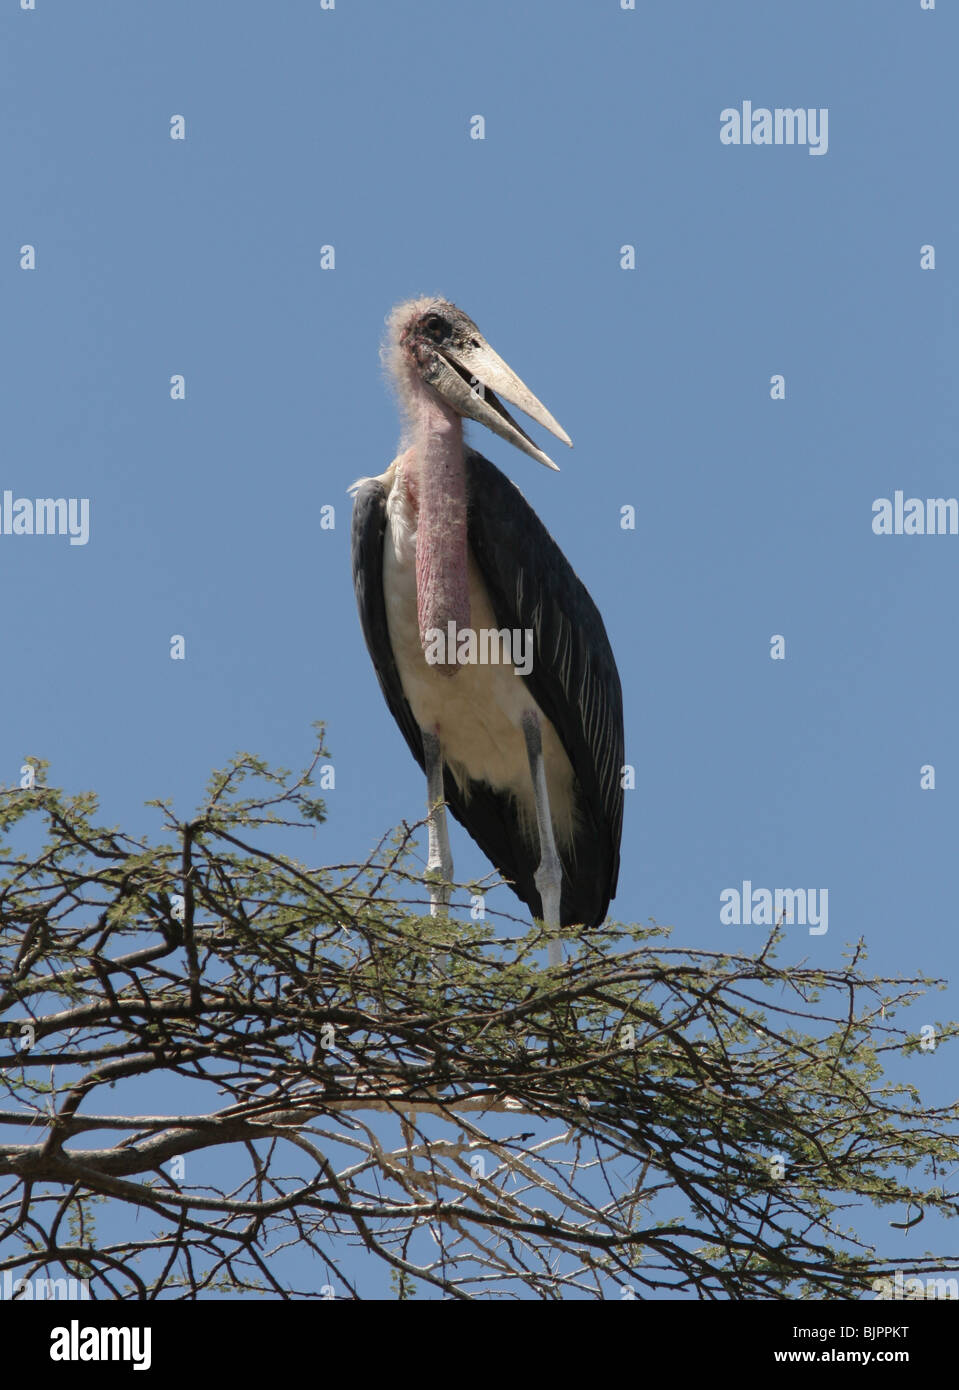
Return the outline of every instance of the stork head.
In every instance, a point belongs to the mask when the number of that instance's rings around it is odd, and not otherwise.
[[[571,447],[571,439],[549,412],[487,342],[473,321],[462,311],[447,300],[426,298],[408,301],[396,307],[390,317],[387,350],[389,364],[401,389],[422,383],[458,414],[480,422],[549,468],[558,466],[537,446],[502,404],[502,396]]]

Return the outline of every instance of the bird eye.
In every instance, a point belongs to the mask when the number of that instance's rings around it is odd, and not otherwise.
[[[451,329],[449,322],[439,315],[431,314],[423,320],[423,329],[435,342],[439,343],[449,336]]]

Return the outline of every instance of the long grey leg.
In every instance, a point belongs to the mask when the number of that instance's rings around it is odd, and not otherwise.
[[[562,866],[555,842],[548,796],[539,717],[535,711],[526,711],[523,716],[522,723],[534,792],[540,848],[540,863],[533,879],[541,897],[544,923],[549,930],[558,933],[560,926],[560,912],[562,877]],[[561,965],[563,961],[562,942],[554,938],[548,942],[548,965],[553,966]]]
[[[435,733],[422,730],[427,781],[429,849],[427,871],[429,878],[430,908],[432,916],[446,916],[450,898],[453,870],[444,797],[443,761],[440,740]]]

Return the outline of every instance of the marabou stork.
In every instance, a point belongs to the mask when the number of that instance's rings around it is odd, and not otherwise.
[[[353,484],[352,568],[364,636],[387,704],[427,779],[431,912],[447,912],[453,868],[445,812],[447,805],[531,911],[554,934],[559,926],[601,924],[617,886],[623,807],[621,778],[624,744],[621,683],[601,616],[581,581],[513,482],[463,440],[463,417],[478,421],[550,468],[557,468],[510,415],[499,398],[508,400],[567,444],[571,439],[488,343],[470,317],[446,300],[425,298],[402,303],[391,314],[383,353],[398,390],[407,424],[401,452],[384,473]],[[516,658],[516,642],[531,641],[531,663]],[[561,944],[550,939],[549,964],[562,963]],[[512,660],[496,664],[496,650],[505,655],[513,633]]]

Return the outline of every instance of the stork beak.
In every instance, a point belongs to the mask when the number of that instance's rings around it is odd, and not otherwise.
[[[477,331],[466,343],[445,344],[437,352],[434,368],[429,377],[430,383],[457,412],[484,425],[549,468],[559,471],[557,465],[538,447],[507,410],[497,396],[503,397],[571,447],[572,443],[568,435],[538,399]]]

